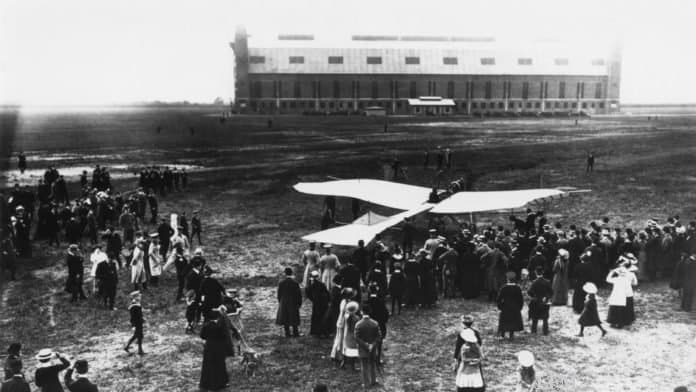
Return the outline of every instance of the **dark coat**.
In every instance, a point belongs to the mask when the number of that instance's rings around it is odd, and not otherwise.
[[[521,312],[524,301],[521,289],[515,284],[506,284],[499,291],[497,299],[497,305],[500,311],[499,320],[499,333],[519,331],[523,330],[523,326]]]
[[[287,277],[279,283],[277,295],[279,306],[277,313],[276,322],[277,325],[290,326],[298,326],[300,323],[300,315],[299,311],[302,303],[302,294],[299,284],[291,277]]]
[[[74,380],[72,378],[73,369],[68,369],[65,374],[64,379],[65,384],[70,392],[98,392],[98,387],[87,379],[81,377]]]
[[[416,305],[420,303],[421,295],[421,288],[420,277],[421,265],[416,262],[410,261],[405,263],[404,269],[405,279],[406,305]]]
[[[388,288],[389,294],[393,297],[402,297],[405,289],[405,277],[402,269],[400,268],[394,270],[389,280]]]
[[[336,330],[336,325],[338,317],[340,311],[341,295],[341,287],[337,286],[333,286],[330,292],[330,301],[328,311],[325,313],[324,324],[325,331],[329,334],[333,334]]]
[[[379,288],[379,295],[384,296],[388,288],[387,280],[387,276],[381,268],[377,268],[375,267],[368,273],[366,281],[368,285],[372,282],[376,282]]]
[[[367,358],[374,357],[377,345],[381,338],[380,330],[377,322],[368,317],[362,319],[356,323],[354,332],[356,341],[358,344],[358,352],[360,358]],[[368,345],[373,345],[372,350],[368,349]]]
[[[198,299],[200,299],[200,295],[201,283],[203,279],[200,273],[195,271],[192,269],[187,273],[185,280],[185,290],[194,290]]]
[[[459,272],[459,283],[462,294],[465,299],[473,299],[479,297],[481,290],[481,282],[480,278],[481,270],[480,258],[470,250],[472,249],[467,249],[461,256]]]
[[[99,291],[100,295],[104,296],[106,295],[115,294],[117,286],[118,278],[118,274],[115,263],[110,261],[99,263],[96,270],[96,279],[98,279],[99,285]]]
[[[422,298],[422,303],[425,305],[432,305],[436,303],[437,299],[437,290],[435,278],[435,266],[433,261],[425,259],[421,263],[421,276]]]
[[[527,294],[531,297],[529,304],[528,318],[533,319],[549,319],[549,309],[550,307],[549,302],[550,298],[553,294],[552,284],[546,279],[541,276],[532,282]]]
[[[227,373],[226,364],[225,360],[227,355],[227,336],[224,330],[225,326],[221,319],[205,322],[200,333],[201,338],[205,340],[203,352],[203,360],[199,385],[201,389],[210,390],[218,390],[224,388],[229,381],[229,377]]]
[[[38,368],[35,373],[35,382],[38,388],[39,387],[41,392],[63,392],[58,375],[62,370],[67,369],[70,365],[69,361],[61,357],[57,357],[62,363],[50,367]]]
[[[20,375],[16,376],[18,377],[14,377],[2,383],[2,385],[0,388],[0,392],[29,392],[31,391],[29,383]]]
[[[329,334],[326,327],[326,314],[329,307],[329,303],[330,299],[329,292],[323,282],[314,279],[305,290],[306,296],[312,303],[312,314],[311,319],[310,334],[320,336]]]
[[[225,289],[217,279],[210,277],[206,277],[201,281],[200,288],[200,296],[202,300],[201,308],[203,312],[219,307],[222,303],[223,294]]]
[[[383,299],[378,296],[370,295],[367,301],[369,307],[371,311],[370,316],[381,325],[386,325],[389,318],[389,313],[385,303]]]
[[[357,267],[350,263],[348,263],[341,269],[339,273],[343,287],[350,287],[357,292],[360,292],[360,284],[361,276],[360,272]]]
[[[79,286],[82,285],[84,274],[84,268],[83,264],[84,260],[81,256],[78,255],[68,254],[67,258],[68,274],[68,278],[66,284],[66,292],[72,293],[79,289]]]
[[[581,315],[578,321],[581,326],[596,326],[601,325],[601,321],[599,317],[596,300],[595,296],[589,296],[584,303],[584,307],[582,311]]]

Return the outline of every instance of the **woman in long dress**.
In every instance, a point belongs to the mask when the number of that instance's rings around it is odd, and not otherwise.
[[[524,303],[523,295],[519,286],[514,283],[515,276],[514,272],[509,271],[506,275],[508,282],[499,291],[497,299],[497,305],[500,312],[499,319],[498,332],[502,338],[506,332],[509,333],[509,339],[512,340],[515,332],[524,330],[521,313]]]
[[[477,338],[473,329],[463,329],[459,335],[464,341],[457,356],[456,369],[456,382],[457,392],[481,392],[485,391],[485,383],[483,379],[481,364],[482,352],[477,342]]]
[[[339,307],[337,319],[335,323],[336,328],[336,332],[330,356],[334,361],[340,364],[343,359],[344,331],[346,315],[346,307],[348,303],[352,301],[353,293],[352,288],[344,288],[341,292],[342,299]]]
[[[146,288],[147,282],[147,278],[144,266],[144,260],[146,256],[144,248],[144,244],[142,241],[138,241],[132,253],[131,266],[131,282],[134,286],[134,290],[139,290],[142,283],[144,289]]]
[[[346,312],[345,317],[343,339],[343,349],[342,347],[343,362],[341,368],[345,367],[346,365],[350,366],[353,370],[356,370],[356,363],[359,357],[358,344],[355,335],[355,326],[360,319],[358,315],[359,305],[357,302],[351,301],[346,305],[345,312]]]
[[[574,278],[574,289],[572,301],[573,309],[575,313],[581,313],[583,310],[585,299],[585,291],[583,288],[587,283],[592,281],[593,275],[593,269],[590,263],[590,258],[587,254],[583,254],[580,259],[581,260],[580,264],[577,264],[573,270]]]
[[[203,326],[200,333],[201,338],[205,340],[203,355],[203,359],[199,387],[204,390],[216,391],[226,387],[229,382],[225,360],[229,352],[230,345],[229,336],[229,331],[225,331],[227,327],[221,318],[218,310],[212,310],[208,316],[209,320]]]
[[[341,265],[340,261],[336,255],[330,252],[332,247],[330,244],[324,244],[323,246],[326,252],[319,260],[319,266],[322,272],[321,279],[329,291],[333,286],[333,279],[338,273],[339,268]]]
[[[554,274],[552,282],[553,295],[551,299],[552,305],[561,306],[567,305],[568,300],[569,280],[568,282],[569,260],[569,252],[564,249],[559,249],[558,256],[554,262],[553,271]]]
[[[406,308],[417,306],[421,300],[421,288],[420,275],[421,265],[414,259],[409,259],[404,266],[405,282],[405,295],[406,293],[405,304]]]
[[[608,299],[609,308],[607,320],[612,327],[620,328],[626,325],[630,325],[634,321],[633,302],[633,291],[632,286],[637,285],[637,279],[633,273],[628,271],[624,265],[621,266],[609,272],[606,281],[613,285],[611,294]]]
[[[302,263],[305,267],[302,283],[303,287],[308,287],[309,282],[309,278],[312,271],[319,269],[319,263],[320,255],[318,251],[316,251],[316,242],[312,241],[309,244],[309,249],[304,251],[301,259]],[[326,289],[330,289],[328,285]]]
[[[578,321],[580,325],[580,329],[578,337],[584,337],[584,328],[590,326],[596,326],[602,331],[602,336],[606,335],[606,330],[602,327],[597,308],[596,296],[597,290],[596,286],[591,282],[587,282],[582,288],[583,292],[587,293],[586,299],[584,303],[584,307]]]
[[[160,245],[158,239],[154,239],[153,242],[149,248],[149,257],[150,271],[151,277],[150,279],[153,286],[157,286],[159,278],[162,272],[163,258],[160,252]]]

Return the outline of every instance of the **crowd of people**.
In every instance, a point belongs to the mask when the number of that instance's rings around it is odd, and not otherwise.
[[[660,224],[651,218],[641,230],[612,228],[607,217],[584,228],[549,223],[542,211],[528,211],[525,219],[509,216],[510,227],[496,226],[481,228],[467,226],[453,234],[434,224],[421,248],[416,246],[417,229],[409,218],[403,223],[401,240],[389,246],[379,235],[370,245],[360,241],[347,259],[341,261],[330,244],[310,243],[300,258],[302,271],[286,268],[277,292],[278,306],[276,321],[288,339],[300,337],[300,309],[305,298],[312,303],[309,334],[326,341],[326,351],[338,368],[360,370],[364,388],[375,386],[384,361],[383,351],[389,318],[414,308],[433,309],[441,298],[478,299],[482,293],[499,309],[498,335],[504,340],[525,329],[522,311],[527,304],[530,332],[548,334],[552,306],[571,306],[578,315],[579,336],[584,336],[586,327],[596,326],[604,337],[603,318],[615,329],[630,326],[637,316],[634,307],[635,288],[641,282],[670,277],[670,287],[680,292],[682,310],[691,310],[696,292],[696,222],[682,223],[677,215]],[[188,187],[185,170],[153,167],[141,170],[137,190],[124,193],[115,192],[107,168],[96,166],[90,182],[86,171],[80,177],[80,196],[70,200],[64,178],[54,168],[48,169],[35,190],[16,185],[9,196],[0,195],[2,267],[14,280],[18,259],[31,257],[31,242],[47,240],[50,247],[67,241],[65,289],[74,304],[94,295],[105,309],[114,310],[120,281],[131,284],[128,311],[133,334],[123,347],[128,354],[135,343],[138,355],[145,355],[143,344],[146,322],[143,310],[143,294],[159,288],[162,275],[171,270],[178,284],[173,299],[185,307],[184,333],[197,333],[205,342],[199,387],[213,391],[229,385],[225,358],[239,354],[253,367],[255,353],[245,342],[240,312],[243,307],[235,290],[226,289],[205,257],[201,244],[202,223],[197,210],[189,221],[184,211],[171,219],[161,218],[157,198]],[[466,315],[456,339],[454,354],[455,383],[458,391],[485,391],[482,334],[474,328],[474,315]],[[79,382],[87,390],[98,390],[87,378],[87,360],[72,361],[46,348],[38,352],[34,383],[45,391],[60,385],[59,373],[65,370],[64,383],[69,388]],[[14,343],[9,347],[5,370],[6,390],[24,390],[21,344]],[[536,384],[533,353],[519,352],[519,391],[533,390]],[[610,288],[607,318],[600,317],[597,304],[599,288]],[[438,154],[438,166],[446,167],[450,159],[443,151],[441,162]],[[336,205],[325,208],[333,213]]]
[[[284,327],[285,337],[297,337],[303,296],[312,303],[310,334],[319,338],[333,337],[329,355],[340,368],[354,368],[360,358],[364,387],[376,384],[374,369],[382,365],[381,351],[390,315],[400,314],[403,309],[434,307],[439,298],[478,298],[483,292],[499,309],[498,335],[513,340],[515,332],[525,330],[522,311],[527,304],[530,333],[537,334],[540,320],[543,335],[550,334],[549,319],[552,306],[571,306],[578,315],[579,337],[583,337],[587,327],[597,326],[603,338],[607,331],[602,324],[603,318],[614,329],[630,326],[637,316],[634,307],[635,287],[641,282],[670,277],[671,287],[680,291],[683,311],[690,311],[696,285],[696,222],[681,223],[678,216],[671,217],[662,225],[650,218],[642,230],[611,228],[609,219],[605,218],[584,228],[549,224],[543,212],[528,210],[524,220],[510,215],[511,228],[493,226],[480,229],[469,227],[447,236],[436,228],[430,229],[422,248],[414,248],[416,230],[407,218],[402,228],[402,241],[388,246],[379,237],[368,247],[361,241],[347,259],[342,261],[332,250],[332,245],[311,242],[301,256],[303,270],[296,279],[294,270],[288,268],[278,290],[279,305],[276,323]],[[471,328],[473,317],[467,316],[456,346],[457,387],[463,391],[478,391],[485,387],[481,373],[481,335]],[[607,301],[609,308],[606,317],[600,317],[596,301],[599,288],[611,289]],[[526,392],[534,382],[534,372],[522,364],[520,383]],[[360,324],[364,319],[369,338],[365,339]],[[529,354],[521,354],[520,363],[530,363]],[[391,299],[391,309],[386,305]]]

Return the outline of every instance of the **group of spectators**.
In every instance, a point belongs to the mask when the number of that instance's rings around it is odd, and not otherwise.
[[[144,189],[150,189],[164,197],[168,193],[170,193],[186,189],[188,185],[188,175],[185,168],[171,168],[168,166],[161,167],[157,166],[150,166],[141,169],[139,173],[139,186]]]

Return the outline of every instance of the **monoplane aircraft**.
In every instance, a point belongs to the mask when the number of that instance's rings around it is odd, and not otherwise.
[[[454,181],[447,190],[430,189],[425,187],[373,179],[343,179],[323,182],[301,182],[295,185],[294,189],[302,193],[314,195],[348,197],[404,211],[388,217],[383,217],[369,212],[351,223],[310,234],[303,237],[304,240],[337,245],[355,246],[359,240],[370,242],[374,237],[387,229],[400,223],[406,218],[425,213],[448,215],[456,215],[480,212],[510,210],[518,209],[532,203],[565,197],[572,193],[588,191],[569,188],[557,188],[496,191],[463,191],[463,183]]]

